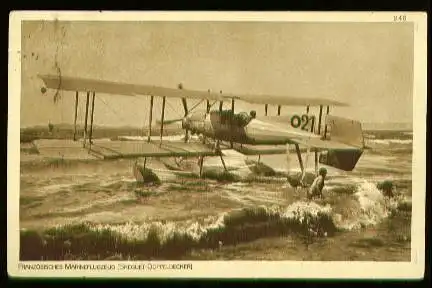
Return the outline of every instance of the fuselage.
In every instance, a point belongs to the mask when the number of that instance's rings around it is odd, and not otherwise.
[[[268,121],[264,118],[259,119],[255,118],[244,112],[233,114],[231,110],[226,110],[222,111],[211,111],[210,113],[202,112],[195,112],[185,117],[182,123],[182,127],[190,131],[194,134],[201,134],[208,137],[223,141],[235,142],[241,144],[264,145],[277,145],[293,143],[290,140],[298,137],[320,137],[319,135],[315,135],[311,130],[314,121],[313,116],[305,115],[295,115],[288,117],[280,118],[284,120],[278,122],[272,121]]]

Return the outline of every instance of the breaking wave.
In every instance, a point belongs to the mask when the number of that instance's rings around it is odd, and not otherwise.
[[[214,248],[249,241],[268,236],[275,236],[295,234],[309,238],[331,235],[337,230],[332,221],[329,207],[322,207],[315,203],[298,202],[286,208],[273,206],[269,207],[261,206],[236,210],[216,216],[209,217],[199,221],[171,222],[127,223],[119,225],[83,223],[66,225],[54,227],[41,233],[34,231],[21,231],[21,259],[25,260],[39,259],[49,260],[68,259],[106,259],[109,255],[118,254],[146,258],[171,259],[179,257],[192,249]]]
[[[402,196],[392,198],[384,197],[381,191],[377,188],[376,184],[366,181],[363,181],[355,186],[353,196],[354,203],[346,204],[350,214],[345,214],[337,212],[333,214],[333,219],[339,229],[349,230],[358,229],[364,227],[376,225],[386,218],[397,209],[400,204],[411,200],[409,200]]]
[[[129,222],[123,225],[100,224],[90,225],[90,229],[101,232],[107,230],[122,235],[127,239],[132,241],[148,239],[152,233],[156,233],[162,245],[179,235],[189,238],[197,243],[213,233],[234,227],[238,227],[250,224],[259,224],[263,222],[283,222],[289,226],[290,230],[294,229],[297,232],[316,235],[321,235],[325,236],[329,233],[334,232],[336,228],[332,223],[330,214],[331,210],[330,206],[321,206],[313,202],[297,202],[285,208],[276,206],[260,206],[236,210],[216,216],[208,217],[200,221],[192,220],[181,222],[161,222],[159,221],[147,223],[137,224]],[[319,225],[326,221],[328,221],[327,226]]]
[[[386,145],[394,144],[407,145],[412,144],[413,139],[375,139],[371,140],[367,140],[370,141],[370,142],[375,144]]]
[[[338,231],[357,229],[371,225],[376,225],[391,214],[402,203],[402,199],[389,200],[384,197],[374,184],[365,181],[357,186],[352,198],[353,202],[349,207],[350,213],[345,215],[328,204],[323,205],[310,201],[298,201],[286,206],[279,205],[250,207],[231,211],[218,215],[210,216],[206,218],[183,221],[161,221],[138,223],[129,222],[121,224],[98,224],[89,222],[57,226],[41,232],[21,230],[21,260],[28,260],[43,259],[48,260],[71,259],[106,259],[114,255],[123,255],[122,258],[145,259],[151,258],[164,259],[176,259],[194,249],[211,249],[254,240],[265,237],[289,235],[298,236],[306,241],[311,241],[318,237],[331,237]]]

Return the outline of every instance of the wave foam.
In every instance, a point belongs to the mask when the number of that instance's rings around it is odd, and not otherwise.
[[[343,219],[342,215],[335,213],[334,218],[335,222],[339,228],[349,230],[358,229],[363,227],[376,225],[389,216],[392,211],[398,207],[399,203],[407,200],[395,197],[391,199],[383,196],[380,190],[376,186],[375,184],[367,181],[362,182],[357,184],[353,195],[355,201],[354,205],[349,206],[350,211],[349,216]]]
[[[70,257],[87,258],[96,255],[103,258],[116,253],[125,257],[154,257],[163,259],[177,257],[192,249],[213,248],[255,240],[259,238],[287,235],[298,235],[308,242],[317,237],[332,236],[335,231],[342,229],[354,229],[363,225],[374,225],[389,215],[391,208],[399,208],[401,202],[392,200],[388,203],[375,186],[371,183],[365,181],[358,186],[353,198],[354,207],[352,215],[342,219],[342,215],[335,213],[329,204],[324,205],[311,201],[298,201],[286,206],[277,205],[267,206],[256,206],[231,211],[197,220],[193,219],[185,221],[150,221],[142,223],[104,224],[87,222],[67,225],[59,225],[47,230],[39,236],[35,235],[30,231],[21,231],[21,241],[33,242],[31,246],[39,245],[39,254],[35,255],[28,251],[23,252],[29,260],[43,257],[47,259],[64,259]],[[405,203],[404,208],[407,212],[411,209],[409,203]],[[85,247],[81,243],[93,243]]]
[[[375,144],[388,145],[392,144],[396,144],[407,145],[412,144],[413,140],[409,139],[375,139],[373,140],[368,140],[371,142]]]
[[[137,241],[146,241],[155,235],[162,245],[179,236],[188,238],[195,242],[203,241],[210,234],[214,234],[235,227],[242,227],[246,224],[256,225],[258,226],[263,223],[270,223],[274,225],[281,221],[284,222],[283,226],[287,228],[296,226],[296,230],[300,228],[301,231],[315,235],[322,235],[326,236],[331,228],[319,224],[323,218],[331,219],[331,207],[328,205],[322,206],[313,202],[308,202],[298,201],[287,207],[283,207],[275,205],[271,206],[258,206],[245,208],[228,212],[215,216],[210,216],[204,219],[198,220],[191,220],[180,222],[168,222],[160,221],[140,223],[141,224],[129,222],[121,225],[101,224],[90,225],[89,228],[95,231],[100,232],[107,230],[119,235],[128,240]]]

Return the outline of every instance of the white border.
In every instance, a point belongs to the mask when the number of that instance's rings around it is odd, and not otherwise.
[[[425,235],[426,153],[427,65],[427,14],[422,12],[245,12],[81,12],[21,11],[10,13],[9,52],[8,133],[8,197],[7,202],[8,208],[7,257],[8,271],[11,276],[30,277],[166,277],[191,278],[360,278],[422,278],[424,273],[425,257]],[[41,270],[23,271],[18,269],[19,257],[19,222],[20,144],[18,131],[20,130],[20,108],[21,76],[20,54],[21,46],[21,21],[26,20],[109,21],[252,21],[326,22],[393,22],[394,15],[406,15],[407,21],[414,22],[414,62],[413,135],[412,216],[412,237],[411,262],[336,262],[264,261],[197,261],[187,262],[169,261],[169,263],[193,263],[193,270],[163,270],[159,269],[139,271],[85,270]],[[122,262],[101,261],[91,262],[86,261],[76,263],[117,265]],[[49,264],[64,264],[69,262],[30,262]]]

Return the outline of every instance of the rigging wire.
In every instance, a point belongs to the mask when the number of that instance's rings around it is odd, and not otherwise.
[[[146,124],[148,116],[147,113],[148,113],[148,109],[144,109],[144,113],[142,125],[142,135],[140,136],[144,137],[145,136]],[[135,99],[137,99],[141,100],[141,98],[138,98],[138,97],[134,95]],[[150,97],[146,97],[146,100],[150,99]],[[151,123],[148,123],[148,127],[150,124]],[[141,107],[141,106],[142,105],[138,106]]]
[[[180,115],[180,112],[179,112],[175,109],[173,107],[170,103],[169,101],[166,101],[167,106],[173,110],[174,112],[179,113],[179,114],[182,118],[184,115]]]
[[[146,128],[145,130],[146,127],[147,117],[146,113],[148,112],[145,112],[146,110],[143,112],[145,113],[143,118],[142,127],[142,133],[141,133],[142,135],[140,136],[144,137],[145,132]],[[148,125],[150,128],[150,123]],[[150,133],[151,135],[151,130]]]
[[[122,122],[127,123],[126,119],[120,115],[120,114],[99,95],[98,94],[97,98],[100,99],[103,104],[114,114],[119,118]],[[145,136],[146,125],[147,123],[148,113],[147,109],[144,109],[144,115],[142,129],[142,136]],[[177,108],[176,110],[173,106],[169,101],[166,101],[167,107],[177,114],[181,114],[180,113]],[[189,111],[191,111],[201,104],[205,100],[201,100],[193,106]],[[137,97],[137,95],[133,95],[134,100],[135,99],[139,99],[139,101],[144,101],[144,99],[140,97]],[[216,101],[211,105],[213,105],[218,101]],[[136,105],[137,107],[142,106],[140,105]],[[80,107],[81,109],[79,109],[81,113],[82,108]],[[181,115],[182,117],[185,115]],[[150,125],[150,123],[147,124]]]
[[[203,103],[204,99],[201,100],[190,109],[188,110],[190,111],[194,110],[196,107],[202,103]]]
[[[117,113],[117,111],[116,111],[112,108],[111,107],[111,106],[106,103],[101,96],[97,96],[101,101],[101,102],[107,106],[107,109],[108,107],[110,111],[111,109],[111,113],[112,112],[119,118],[124,122],[127,122],[122,116]]]
[[[148,109],[144,109],[143,124],[142,123],[141,135],[142,137],[146,136],[145,134],[147,118],[148,118]],[[137,95],[133,95],[134,99],[138,99],[138,102],[143,101],[144,101],[144,99],[140,97],[137,97]],[[151,97],[146,97],[145,101],[146,100],[147,100]],[[141,107],[141,105],[137,106],[139,107]],[[148,127],[150,124],[149,122]],[[136,106],[138,105],[134,105]],[[151,135],[151,132],[150,133]]]

